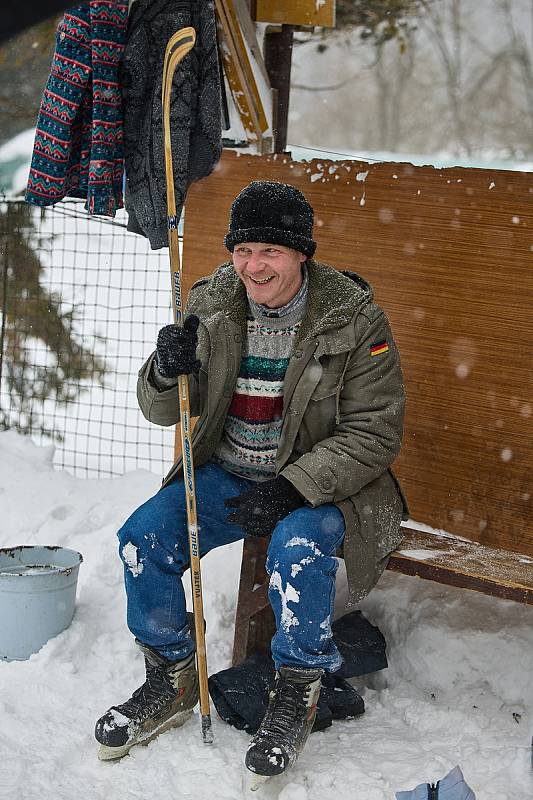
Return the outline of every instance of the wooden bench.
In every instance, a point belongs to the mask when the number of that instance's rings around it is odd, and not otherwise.
[[[254,179],[281,180],[298,186],[314,206],[318,258],[340,269],[354,269],[373,285],[377,300],[387,312],[401,353],[408,401],[404,445],[395,466],[409,502],[412,518],[435,530],[452,532],[456,538],[406,528],[404,542],[390,560],[389,569],[521,602],[533,603],[533,532],[531,506],[533,391],[533,339],[531,332],[533,192],[529,173],[480,169],[416,167],[410,164],[318,160],[298,163],[286,155],[257,157],[226,152],[214,174],[190,188],[187,199],[184,232],[184,265],[186,286],[228,257],[222,243],[231,202],[241,188]],[[263,542],[245,542],[235,636],[234,662],[270,640],[272,620],[268,607]]]

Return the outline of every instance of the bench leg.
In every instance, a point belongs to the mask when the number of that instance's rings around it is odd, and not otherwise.
[[[240,664],[254,652],[270,652],[270,643],[275,631],[275,619],[268,598],[269,577],[266,572],[265,565],[269,539],[251,537],[244,540],[239,590],[236,613],[234,641],[232,661],[233,666]]]

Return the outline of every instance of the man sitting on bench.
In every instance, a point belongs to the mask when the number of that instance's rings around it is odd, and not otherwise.
[[[389,468],[400,449],[405,402],[399,356],[384,311],[373,301],[371,287],[354,272],[343,273],[314,260],[313,209],[299,190],[286,184],[256,180],[242,190],[233,203],[225,243],[234,258],[191,287],[183,330],[172,324],[161,329],[156,348],[139,373],[138,399],[146,419],[165,426],[178,422],[177,375],[189,374],[191,413],[199,417],[193,439],[200,553],[247,536],[271,536],[268,553],[269,597],[277,624],[271,647],[277,675],[265,718],[246,753],[246,767],[258,775],[280,774],[295,761],[311,730],[323,672],[338,670],[342,662],[331,633],[338,548],[343,548],[352,603],[369,593],[401,539],[400,522],[405,506],[397,483]],[[95,726],[101,758],[119,758],[134,745],[186,720],[197,702],[198,682],[181,578],[189,563],[185,490],[180,461],[174,465],[157,494],[134,512],[118,533],[128,602],[128,625],[145,657],[146,681],[127,702],[111,708]]]

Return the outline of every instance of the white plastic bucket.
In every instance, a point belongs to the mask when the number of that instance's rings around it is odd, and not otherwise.
[[[53,546],[18,546],[12,548],[0,549],[0,658],[7,660],[24,660],[37,651],[50,639],[68,627],[74,616],[77,583],[79,567],[83,559],[80,553],[71,549]]]

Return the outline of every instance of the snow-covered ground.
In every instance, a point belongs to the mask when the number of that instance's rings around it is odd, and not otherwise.
[[[92,731],[96,720],[111,704],[122,701],[142,682],[141,658],[125,625],[125,599],[114,531],[135,506],[159,489],[159,476],[139,471],[115,479],[85,480],[52,469],[53,448],[40,448],[12,431],[0,433],[0,547],[37,543],[69,546],[83,553],[76,614],[71,626],[25,662],[0,662],[0,798],[23,800],[121,799],[194,800],[249,798],[243,759],[249,736],[224,724],[213,711],[215,745],[202,745],[198,715],[181,729],[165,733],[147,747],[138,747],[119,763],[99,763]],[[443,777],[457,763],[479,800],[524,800],[533,794],[530,746],[533,725],[533,608],[386,572],[378,586],[360,606],[367,617],[382,630],[388,642],[389,669],[355,681],[365,699],[366,713],[358,719],[334,723],[327,731],[313,735],[293,771],[263,787],[257,796],[271,800],[394,800],[394,792]],[[241,547],[237,545],[210,554],[202,564],[210,673],[229,666]],[[342,615],[346,591],[343,575],[339,579],[337,615]]]

